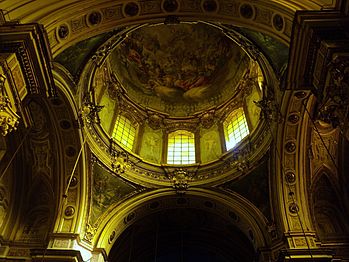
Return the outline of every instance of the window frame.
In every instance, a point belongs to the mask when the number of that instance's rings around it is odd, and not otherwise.
[[[244,106],[241,106],[236,108],[228,114],[225,118],[222,123],[222,135],[224,143],[223,143],[225,148],[224,149],[225,151],[229,151],[237,146],[242,141],[248,136],[250,135],[250,129],[251,129],[248,117],[248,115],[246,115]],[[247,131],[247,135],[246,133],[239,141],[235,142],[235,144],[229,148],[228,149],[229,142],[228,137],[232,134],[233,134],[236,129],[236,127],[234,130],[234,125],[233,123],[232,130],[233,128],[232,133],[228,134],[228,126],[234,122],[235,121],[236,121],[232,115],[237,111],[242,111],[243,116],[245,121],[243,125],[244,125]],[[241,137],[241,133],[239,131],[240,135]],[[239,118],[239,114],[238,117],[236,118]],[[241,124],[237,125],[240,126],[240,125]]]
[[[186,129],[177,129],[166,134],[164,146],[165,150],[164,151],[164,157],[163,162],[169,165],[193,165],[197,163],[198,161],[198,150],[197,145],[198,147],[197,139],[197,135],[196,133]],[[183,163],[182,157],[180,163],[169,163],[168,159],[169,155],[169,140],[171,139],[171,135],[174,134],[181,132],[184,132],[182,133],[190,134],[192,137],[193,145],[193,149],[194,155],[193,159],[189,159],[193,161],[194,162],[187,163]]]
[[[114,141],[115,142],[124,148],[133,152],[136,147],[137,141],[138,127],[137,123],[136,123],[129,118],[125,115],[121,114],[118,114],[115,119],[115,121],[111,136]],[[119,122],[119,118],[123,118],[124,119],[124,123],[128,124],[129,122],[130,127],[134,129],[133,130],[134,134],[132,143],[130,147],[126,144],[116,138],[115,131],[116,128]],[[129,131],[131,130],[128,130],[128,135],[126,139],[128,139],[130,133]],[[124,134],[123,132],[122,135]]]

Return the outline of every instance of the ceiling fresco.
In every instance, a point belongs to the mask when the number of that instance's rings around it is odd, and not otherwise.
[[[268,153],[261,161],[260,165],[251,172],[237,181],[231,181],[223,185],[222,189],[223,188],[228,190],[237,192],[248,199],[250,201],[270,220],[272,219],[272,216],[270,208],[269,193],[269,184],[268,177],[269,173],[268,158]]]
[[[84,66],[87,61],[97,48],[99,46],[108,39],[111,35],[110,33],[101,34],[87,39],[78,43],[73,46],[66,49],[55,58],[54,61],[59,63],[65,66],[77,82],[80,75],[80,73]]]
[[[143,106],[176,116],[186,116],[213,106],[220,105],[236,94],[239,81],[247,70],[249,63],[249,59],[242,49],[224,35],[220,30],[205,24],[199,23],[198,24],[156,25],[143,27],[129,34],[127,38],[110,54],[109,60],[114,76],[122,85],[130,99]]]
[[[101,215],[112,205],[132,195],[141,190],[139,186],[135,186],[114,175],[99,163],[93,163],[93,177],[92,200],[92,208],[90,216],[90,223],[93,224],[98,218]]]
[[[263,53],[271,64],[276,74],[281,75],[283,74],[288,61],[289,49],[287,46],[274,38],[268,35],[250,29],[234,27],[234,31],[235,30],[241,33],[253,42]]]

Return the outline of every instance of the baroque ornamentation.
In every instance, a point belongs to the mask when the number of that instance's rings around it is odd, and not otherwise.
[[[248,4],[242,4],[240,7],[240,12],[241,16],[247,19],[251,19],[252,18],[254,14],[254,10],[252,6]]]
[[[188,183],[191,178],[187,171],[181,168],[178,169],[177,169],[171,174],[170,175],[170,179],[171,179],[173,184],[173,188],[175,189],[178,194],[184,194],[188,188],[189,186],[189,184]]]
[[[215,120],[214,115],[215,117],[214,112],[215,114],[214,110],[212,110],[205,112],[200,118],[200,122],[203,127],[207,129],[209,129],[214,123],[214,118]]]
[[[273,17],[273,25],[276,30],[281,31],[282,31],[282,30],[284,27],[284,20],[282,16],[278,14],[275,14]]]
[[[131,16],[129,17],[135,16],[139,14],[140,9],[139,5],[135,2],[131,2],[127,3],[124,7],[124,14],[125,12],[126,16]]]
[[[248,172],[249,166],[249,162],[245,160],[236,160],[238,161],[231,162],[231,166],[233,166],[237,168],[240,172],[245,173],[247,170]]]
[[[112,150],[111,156],[112,158],[112,163],[111,165],[114,172],[119,175],[125,172],[128,167],[129,169],[130,165],[127,153],[123,151],[120,151]]]
[[[97,231],[97,227],[94,226],[89,224],[88,222],[86,225],[86,229],[84,237],[84,239],[90,243],[92,243],[93,238]]]
[[[105,59],[114,48],[114,47],[122,42],[126,37],[127,32],[135,29],[139,27],[140,26],[134,26],[127,29],[124,27],[119,28],[115,31],[113,36],[104,44],[101,47],[100,46],[92,57],[92,59],[98,66],[102,64],[104,64],[103,63]]]
[[[100,12],[95,11],[91,13],[88,16],[88,23],[92,25],[96,25],[100,23],[102,19],[102,16]]]
[[[296,176],[294,172],[290,171],[286,173],[285,176],[287,183],[288,183],[290,184],[295,182],[296,180]]]
[[[299,208],[297,204],[295,203],[291,203],[289,206],[289,211],[293,214],[297,214],[299,210]]]
[[[85,102],[82,109],[81,108],[79,116],[80,120],[80,125],[81,123],[82,127],[85,120],[87,123],[98,123],[99,119],[98,117],[98,113],[102,110],[104,106],[95,105],[95,104],[89,101],[85,101]]]
[[[115,231],[116,230],[113,230],[109,237],[108,242],[110,245],[112,243],[114,239],[116,234]]]
[[[295,113],[293,113],[289,115],[288,118],[288,122],[292,124],[297,124],[300,119],[300,118],[299,114]]]
[[[288,153],[294,153],[296,149],[296,143],[293,141],[289,141],[285,144],[285,148]]]
[[[167,12],[173,12],[178,10],[179,5],[177,1],[175,0],[166,0],[162,2],[163,9]]]
[[[67,38],[68,34],[69,36],[69,29],[67,25],[64,24],[58,27],[60,28],[57,29],[57,33],[60,39],[64,39]]]
[[[4,75],[0,74],[0,131],[3,136],[5,136],[10,132],[17,129],[17,125],[19,124],[19,119],[20,117],[13,111],[11,106],[11,102],[7,95],[5,88],[5,84],[6,78]]]
[[[349,61],[347,57],[340,58],[335,58],[330,64],[330,69],[328,73],[330,78],[329,83],[325,88],[324,92],[324,96],[320,98],[322,102],[319,109],[318,119],[332,125],[333,129],[339,127],[342,131],[346,131],[349,127],[348,115],[349,103]]]
[[[64,214],[68,217],[70,217],[74,215],[75,211],[74,207],[72,206],[67,206],[64,212]]]
[[[159,114],[153,113],[149,115],[148,119],[148,123],[151,128],[155,130],[159,129],[163,127],[163,119]]]
[[[270,99],[264,98],[262,100],[258,101],[254,101],[254,102],[261,110],[261,119],[265,119],[271,121],[275,121],[280,123],[282,121],[282,117],[280,112],[279,111],[277,104]]]
[[[218,7],[218,5],[216,1],[214,0],[204,0],[202,3],[202,7],[205,12],[213,12],[217,11]]]

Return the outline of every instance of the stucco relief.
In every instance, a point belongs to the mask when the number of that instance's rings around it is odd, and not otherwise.
[[[336,176],[338,175],[336,168],[338,162],[333,160],[337,159],[338,149],[339,129],[333,129],[331,128],[326,130],[321,130],[321,125],[313,128],[310,151],[309,151],[311,158],[311,165],[313,173],[323,166],[325,166],[333,171],[332,173]]]
[[[7,191],[5,186],[4,185],[0,185],[0,228],[1,228],[5,218],[7,214],[9,203],[8,195],[8,191]]]

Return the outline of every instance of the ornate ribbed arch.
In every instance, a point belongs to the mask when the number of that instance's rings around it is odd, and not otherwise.
[[[104,249],[108,255],[115,241],[129,225],[147,215],[168,208],[186,208],[190,207],[204,210],[209,212],[213,212],[228,219],[246,235],[256,250],[262,249],[271,245],[271,239],[267,231],[267,221],[259,210],[247,200],[235,193],[227,194],[205,189],[196,188],[192,188],[183,195],[176,195],[172,189],[160,189],[148,192],[142,193],[127,200],[118,205],[111,206],[108,210],[100,223],[93,241],[95,247]],[[167,206],[173,202],[178,203],[177,206]],[[213,204],[204,204],[208,202]]]

